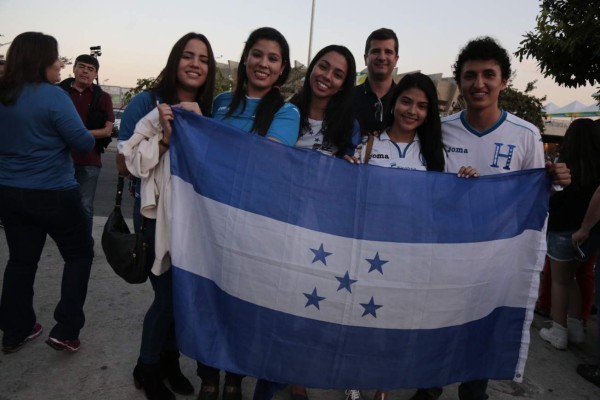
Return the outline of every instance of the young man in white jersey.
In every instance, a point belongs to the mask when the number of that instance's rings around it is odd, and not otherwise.
[[[467,104],[466,110],[442,119],[442,139],[447,152],[447,172],[462,173],[465,168],[475,168],[481,176],[535,168],[545,167],[542,139],[537,127],[499,108],[499,98],[501,91],[506,89],[511,72],[509,54],[490,37],[482,37],[471,41],[463,48],[454,65],[454,78]],[[460,383],[459,389],[459,400],[484,400],[489,398],[486,394],[488,379]],[[564,163],[550,164],[545,166],[553,176],[554,185],[567,186],[570,182],[570,172]],[[418,389],[412,400],[436,400],[441,396],[443,388]]]

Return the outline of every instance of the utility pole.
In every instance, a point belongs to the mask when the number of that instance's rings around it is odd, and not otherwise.
[[[312,0],[311,18],[310,27],[309,46],[308,53],[308,57],[306,66],[308,67],[310,64],[312,52],[313,29],[314,22],[315,2],[317,0]]]

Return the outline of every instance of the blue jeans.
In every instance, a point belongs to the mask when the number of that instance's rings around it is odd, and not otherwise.
[[[150,219],[144,219],[144,236],[148,245],[148,256],[147,268],[149,272],[149,277],[154,293],[154,299],[144,318],[140,350],[139,361],[144,364],[155,364],[159,362],[160,358],[160,354],[163,350],[179,352],[176,343],[173,309],[172,280],[172,274],[170,270],[158,276],[151,273],[150,270],[154,261],[155,247],[154,249],[156,220]],[[141,217],[140,212],[140,199],[136,198],[134,205],[134,228],[137,232],[140,228]]]
[[[36,316],[33,306],[33,287],[39,260],[48,234],[54,240],[64,260],[60,300],[53,315],[57,323],[50,332],[50,336],[62,340],[77,339],[85,321],[83,308],[86,297],[93,255],[93,246],[91,238],[88,234],[79,191],[75,188],[68,190],[37,190],[0,186],[0,218],[4,224],[9,253],[9,258],[5,271],[0,306],[0,328],[4,332],[3,345],[12,346],[19,343],[30,334],[36,321]]]
[[[79,184],[79,190],[81,194],[81,199],[90,235],[92,235],[93,221],[93,208],[96,190],[101,168],[96,166],[75,166],[75,178]]]

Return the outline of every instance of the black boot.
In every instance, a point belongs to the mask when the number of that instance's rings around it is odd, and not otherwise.
[[[134,383],[137,389],[143,388],[147,399],[150,400],[175,400],[176,398],[174,394],[165,386],[160,376],[159,364],[143,364],[139,362],[133,370]]]
[[[167,379],[172,390],[176,393],[184,395],[189,395],[194,393],[194,388],[190,381],[183,375],[180,369],[179,361],[180,353],[177,351],[162,351],[160,357],[160,374],[163,379]]]

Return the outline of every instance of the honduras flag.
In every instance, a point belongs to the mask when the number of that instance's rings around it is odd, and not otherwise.
[[[175,320],[179,348],[189,357],[218,368],[271,381],[321,388],[383,389],[429,387],[486,378],[521,380],[528,351],[530,326],[538,287],[538,274],[543,263],[549,184],[543,169],[469,179],[458,179],[454,174],[412,171],[353,164],[312,151],[290,148],[209,119],[178,111],[171,144],[172,195],[172,250]]]

